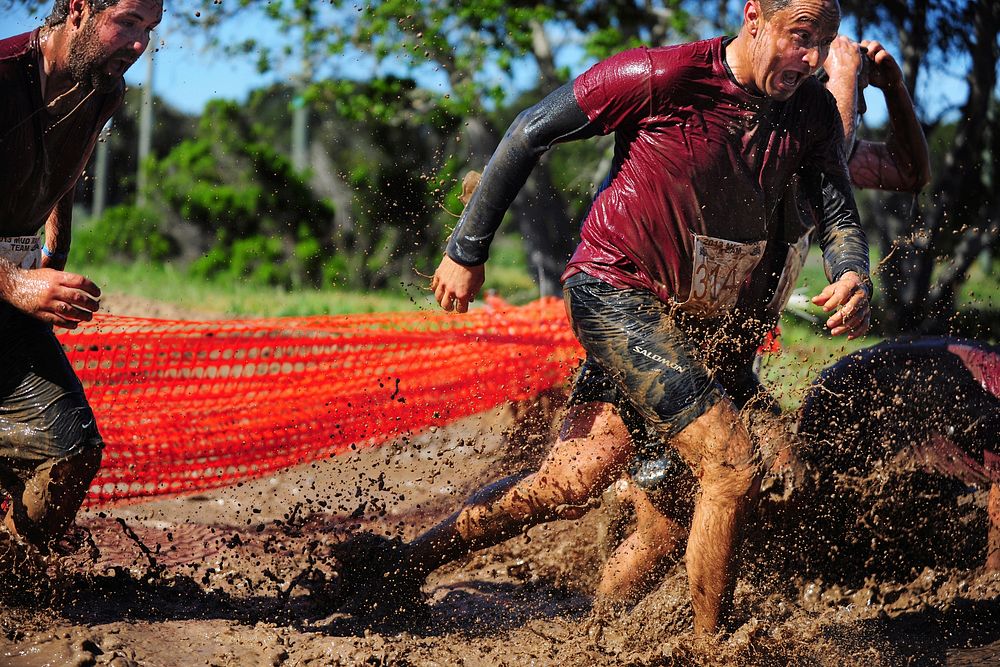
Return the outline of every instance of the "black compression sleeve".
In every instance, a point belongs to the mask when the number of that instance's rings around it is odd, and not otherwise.
[[[573,83],[568,83],[550,94],[537,104],[520,113],[507,131],[485,169],[480,183],[458,223],[447,246],[447,255],[459,264],[473,266],[484,264],[488,257],[489,246],[507,210],[543,153],[555,143],[594,136],[599,133],[577,102],[573,90]]]
[[[819,191],[821,206],[819,241],[823,252],[824,266],[828,280],[832,283],[839,279],[846,273],[852,271],[861,276],[865,283],[871,298],[871,288],[869,278],[869,249],[866,236],[863,230],[851,187],[847,177],[818,173],[810,175],[809,180]]]

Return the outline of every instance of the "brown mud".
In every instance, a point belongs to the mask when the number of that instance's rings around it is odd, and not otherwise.
[[[714,643],[693,637],[684,567],[677,567],[652,594],[629,612],[609,622],[597,640],[587,634],[587,619],[609,521],[607,508],[598,508],[580,520],[554,522],[435,572],[424,589],[430,600],[422,613],[376,621],[344,612],[329,604],[338,579],[332,547],[360,529],[409,538],[445,515],[480,484],[534,463],[550,435],[544,428],[528,429],[511,407],[377,449],[360,451],[202,495],[82,514],[80,522],[93,544],[48,565],[48,574],[5,592],[0,616],[0,665],[501,665],[844,664],[995,664],[1000,657],[1000,576],[980,571],[985,538],[984,497],[918,471],[882,468],[868,480],[839,480],[837,505],[794,510],[805,522],[789,520],[790,509],[779,503],[764,504],[762,525],[754,528],[744,550],[746,565],[737,590],[736,628]],[[548,425],[554,411],[534,409]]]
[[[534,406],[507,407],[375,449],[358,451],[209,493],[107,510],[87,510],[79,517],[81,547],[67,556],[38,564],[18,559],[0,592],[0,666],[57,665],[171,666],[204,665],[542,665],[1000,665],[1000,575],[983,572],[986,526],[984,493],[890,461],[863,479],[844,476],[821,481],[812,497],[793,496],[793,503],[766,500],[742,550],[745,564],[737,589],[733,631],[713,641],[694,637],[684,566],[671,570],[657,589],[627,613],[608,621],[599,637],[588,633],[588,614],[609,534],[618,521],[607,504],[578,520],[555,521],[434,572],[424,588],[429,601],[420,612],[377,620],[338,608],[336,546],[362,529],[408,539],[450,513],[478,486],[537,463],[551,439],[561,397],[556,393]]]

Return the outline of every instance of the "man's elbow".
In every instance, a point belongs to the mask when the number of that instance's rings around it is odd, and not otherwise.
[[[896,141],[890,140],[888,144],[890,159],[895,165],[901,181],[900,189],[918,194],[931,183],[932,176],[929,155],[925,141],[917,143],[915,139],[908,150],[904,150],[902,146]]]
[[[538,147],[534,145],[535,141],[532,133],[534,126],[538,121],[538,115],[535,108],[531,107],[520,112],[508,128],[503,140],[504,148],[517,153],[538,153]]]

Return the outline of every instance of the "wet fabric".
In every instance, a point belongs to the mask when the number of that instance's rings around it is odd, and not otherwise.
[[[847,356],[823,372],[803,400],[799,429],[806,446],[802,456],[824,471],[867,471],[878,461],[884,461],[909,448],[941,472],[975,483],[1000,482],[1000,470],[995,469],[1000,421],[1000,397],[987,381],[984,369],[1000,364],[1000,349],[975,341],[952,338],[906,338],[884,342]],[[836,434],[836,438],[819,439],[823,433]]]
[[[541,155],[556,143],[615,131],[616,151],[611,172],[597,194],[584,222],[584,239],[563,279],[582,270],[614,285],[649,289],[662,300],[687,301],[696,270],[695,234],[712,244],[768,242],[764,254],[753,252],[758,261],[736,266],[710,261],[700,275],[702,291],[727,297],[707,311],[731,308],[733,288],[738,288],[740,302],[768,305],[778,288],[789,247],[799,247],[806,228],[793,236],[784,219],[799,225],[799,216],[782,216],[783,209],[798,203],[786,186],[799,171],[824,175],[824,200],[808,218],[811,228],[818,220],[828,275],[837,278],[848,270],[868,275],[868,250],[855,208],[840,143],[840,123],[832,97],[816,82],[810,81],[787,102],[779,103],[750,95],[737,85],[724,63],[724,40],[720,38],[676,47],[629,51],[608,60],[518,115],[500,143],[448,244],[448,256],[466,266],[483,264],[499,223]],[[743,295],[752,287],[758,291],[761,284],[772,291]]]
[[[111,94],[96,93],[77,108],[54,115],[46,109],[41,98],[39,32],[35,31],[0,40],[0,132],[0,235],[33,235],[40,229],[56,204],[65,196],[70,196],[92,153],[99,132],[121,103],[124,95],[124,84]]]
[[[597,129],[578,106],[571,83],[561,87],[530,108],[521,112],[511,125],[491,158],[448,243],[447,253],[451,259],[465,266],[477,266],[485,263],[489,256],[489,247],[505,213],[518,194],[543,153],[557,143],[596,136]]]
[[[570,403],[597,401],[615,404],[629,432],[636,451],[630,469],[635,481],[647,489],[687,470],[668,441],[726,396],[741,410],[749,403],[760,401],[753,409],[775,414],[779,412],[752,369],[754,356],[764,334],[774,322],[735,316],[707,322],[664,304],[647,291],[617,288],[582,274],[568,279],[565,292],[574,331],[588,354],[574,384]]]
[[[590,383],[596,383],[601,375],[597,369],[602,370],[619,394],[638,415],[666,439],[671,438],[704,413],[722,397],[722,391],[709,370],[698,357],[695,347],[676,325],[668,307],[647,291],[616,288],[593,279],[569,282],[564,290],[573,329],[591,364],[586,375]]]
[[[751,95],[735,81],[725,62],[725,40],[718,38],[679,46],[630,50],[597,65],[577,79],[573,87],[581,108],[602,133],[615,132],[616,144],[611,172],[595,198],[583,226],[581,243],[569,265],[566,278],[581,270],[616,287],[646,289],[665,301],[683,302],[698,290],[698,236],[742,245],[768,240],[772,226],[780,223],[786,192],[793,176],[805,168],[826,175],[831,185],[844,195],[842,205],[824,210],[829,226],[850,230],[836,252],[850,251],[850,262],[834,261],[834,279],[849,269],[868,275],[867,247],[850,191],[839,120],[832,96],[812,77],[785,103]],[[724,287],[744,284],[754,267],[732,263],[715,274]]]
[[[82,387],[50,326],[26,315],[6,304],[0,304],[0,347],[7,358],[0,376],[0,464],[19,470],[32,470],[45,462],[63,458],[80,452],[86,448],[101,448],[103,443]]]

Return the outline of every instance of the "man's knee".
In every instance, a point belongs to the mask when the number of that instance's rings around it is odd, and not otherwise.
[[[612,471],[591,467],[576,469],[559,468],[551,471],[546,475],[539,474],[539,482],[545,486],[542,493],[553,507],[564,510],[569,507],[578,506],[584,506],[600,496],[613,479]]]
[[[643,543],[648,547],[665,551],[676,547],[687,534],[686,528],[674,520],[662,514],[655,512],[637,512],[636,532]]]
[[[682,452],[691,464],[703,487],[719,485],[725,487],[749,489],[762,475],[761,455],[758,446],[754,443],[731,402],[724,399],[711,408],[679,434],[676,440],[678,450]]]
[[[102,455],[102,448],[98,446],[88,446],[60,459],[48,461],[38,466],[25,484],[23,500],[27,515],[30,520],[45,523],[47,517],[55,515],[75,514],[100,466]]]
[[[582,505],[598,497],[619,475],[632,454],[632,445],[628,430],[614,407],[604,402],[578,405],[567,415],[562,434],[532,481],[537,490],[551,502],[560,505]]]
[[[98,471],[103,457],[103,447],[97,446],[88,446],[68,456],[53,463],[51,467],[51,477],[54,483],[67,486],[86,489]]]

